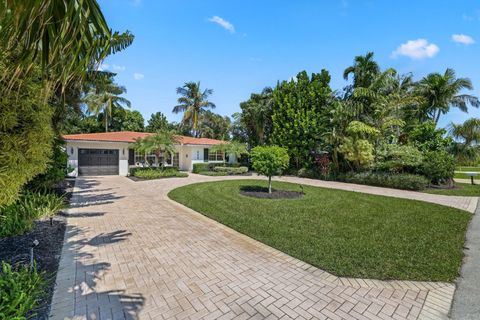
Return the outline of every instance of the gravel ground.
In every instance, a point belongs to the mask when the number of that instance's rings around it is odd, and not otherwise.
[[[34,257],[38,270],[45,272],[48,281],[48,285],[45,296],[41,302],[36,314],[32,319],[41,320],[48,319],[51,301],[54,289],[55,282],[66,226],[66,218],[60,214],[53,217],[52,222],[49,218],[36,221],[33,229],[29,232],[21,235],[0,239],[0,261],[5,261],[13,265],[28,264],[30,260],[30,249],[35,239],[40,243],[34,249]],[[73,181],[68,181],[55,190],[58,193],[66,193],[67,199],[70,197],[73,186]]]

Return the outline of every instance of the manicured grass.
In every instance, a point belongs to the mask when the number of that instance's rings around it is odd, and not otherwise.
[[[454,179],[466,179],[470,180],[471,178],[471,177],[463,173],[457,172],[456,172],[454,176]],[[480,173],[479,175],[474,177],[474,181],[476,180],[480,180]]]
[[[238,231],[299,259],[340,276],[359,277],[382,279],[399,279],[445,281],[454,281],[457,277],[463,254],[463,247],[466,228],[471,215],[465,211],[428,203],[338,190],[304,186],[305,194],[303,198],[278,200],[253,198],[239,195],[241,186],[267,186],[266,181],[250,180],[225,181],[194,184],[178,188],[169,193],[170,198],[187,206]],[[295,184],[274,182],[273,187],[277,189],[301,191],[300,186]]]
[[[460,166],[455,169],[455,171],[459,171],[480,172],[480,167],[472,167],[464,166]]]
[[[466,167],[458,167],[455,169],[455,173],[454,178],[459,179],[466,179],[470,180],[470,176],[469,176],[461,172],[478,172],[480,173],[480,167],[468,167],[464,166]],[[480,174],[479,175],[479,176],[474,177],[474,180],[480,180]]]
[[[432,188],[424,190],[424,192],[432,194],[446,195],[457,196],[474,196],[479,197],[480,195],[480,185],[474,185],[462,183],[455,183],[455,188],[451,189],[436,189]]]

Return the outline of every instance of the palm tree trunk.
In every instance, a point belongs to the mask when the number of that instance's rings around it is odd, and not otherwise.
[[[437,125],[441,114],[441,110],[439,108],[438,113],[439,114],[437,114],[434,122],[436,127],[436,125]]]
[[[105,132],[108,132],[108,119],[107,110],[106,108],[104,113],[105,123]]]

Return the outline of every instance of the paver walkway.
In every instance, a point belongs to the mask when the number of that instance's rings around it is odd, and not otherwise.
[[[72,199],[73,208],[69,210],[68,225],[51,312],[51,319],[265,319],[444,319],[448,313],[455,287],[448,283],[439,283],[338,278],[238,233],[168,199],[166,195],[173,188],[195,182],[225,179],[229,177],[205,177],[191,174],[191,177],[138,182],[118,176],[78,179]]]

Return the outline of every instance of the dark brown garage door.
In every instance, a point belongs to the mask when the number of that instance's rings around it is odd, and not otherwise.
[[[79,175],[119,175],[119,150],[113,149],[79,149]]]

